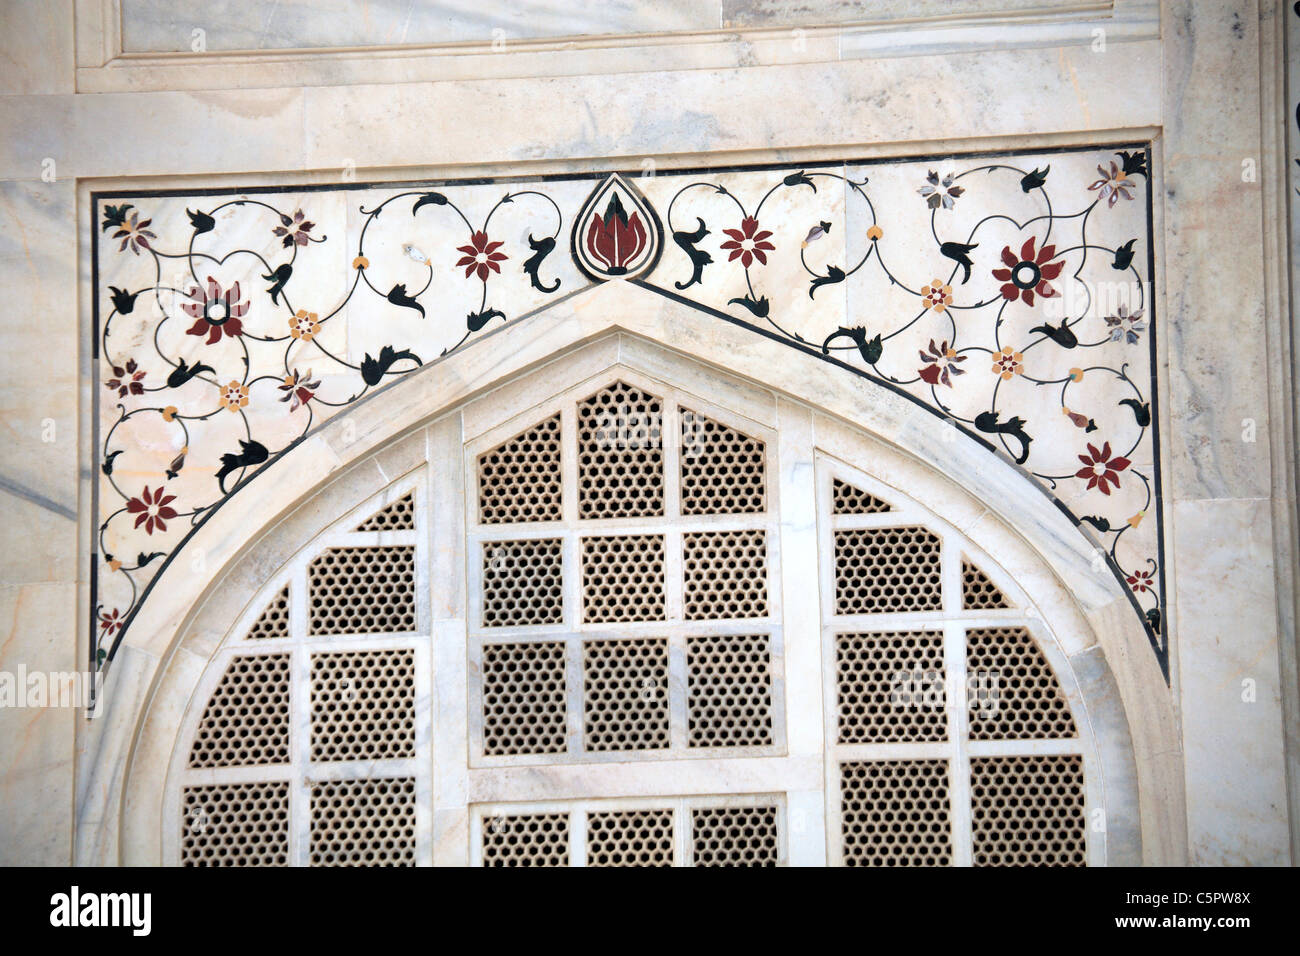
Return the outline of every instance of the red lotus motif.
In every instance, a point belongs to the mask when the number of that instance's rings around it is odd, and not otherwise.
[[[629,263],[634,262],[646,247],[649,238],[637,211],[633,211],[629,217],[616,192],[612,197],[603,216],[593,212],[586,234],[586,251],[596,260],[602,264],[609,275],[621,275],[627,273]]]

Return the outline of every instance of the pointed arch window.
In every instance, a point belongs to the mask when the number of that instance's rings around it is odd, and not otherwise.
[[[825,451],[814,428],[786,429],[782,415],[715,399],[700,377],[688,389],[621,364],[539,392],[542,401],[484,399],[464,409],[420,465],[331,524],[267,579],[206,666],[183,721],[165,795],[164,860],[185,865],[426,865],[453,842],[457,860],[483,866],[773,866],[810,859],[839,866],[1076,865],[1105,862],[1104,802],[1078,686],[1054,636],[1016,580],[965,535],[845,454]]]

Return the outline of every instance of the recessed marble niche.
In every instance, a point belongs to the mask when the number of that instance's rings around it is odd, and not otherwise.
[[[1152,311],[1148,154],[1141,143],[1072,150],[688,171],[643,169],[621,176],[569,175],[541,180],[439,182],[226,191],[96,193],[96,385],[99,481],[93,548],[97,556],[92,651],[96,664],[111,658],[160,571],[178,559],[192,530],[302,438],[338,412],[459,350],[493,347],[487,335],[601,281],[629,281],[698,309],[700,335],[719,322],[736,325],[826,361],[828,382],[865,377],[933,412],[927,441],[974,440],[1021,468],[1096,541],[1096,558],[1121,580],[1163,666],[1161,545],[1154,364],[1157,318]]]

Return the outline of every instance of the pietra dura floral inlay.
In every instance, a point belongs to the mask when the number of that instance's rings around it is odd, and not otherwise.
[[[700,309],[701,322],[728,320],[825,360],[833,374],[864,376],[934,412],[934,441],[973,439],[1023,468],[1098,545],[1098,554],[1125,583],[1163,667],[1161,534],[1151,273],[1148,151],[1139,145],[1018,155],[695,170],[646,176],[596,174],[499,181],[94,195],[99,485],[91,653],[98,666],[111,659],[164,565],[187,560],[202,574],[202,555],[186,554],[187,535],[318,425],[358,400],[475,343],[478,335],[597,282],[627,280]]]

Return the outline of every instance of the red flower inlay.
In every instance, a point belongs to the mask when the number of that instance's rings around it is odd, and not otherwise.
[[[1129,460],[1121,456],[1111,458],[1111,445],[1107,441],[1100,450],[1088,443],[1087,447],[1089,454],[1078,456],[1084,466],[1076,473],[1076,477],[1088,480],[1087,490],[1091,490],[1096,486],[1103,494],[1110,495],[1110,485],[1120,488],[1119,472],[1131,465]]]
[[[501,241],[490,242],[486,233],[480,229],[472,234],[470,245],[457,247],[457,251],[464,253],[463,257],[457,261],[456,267],[466,267],[465,276],[470,278],[476,271],[480,280],[486,281],[491,271],[500,273],[499,262],[508,259],[506,255],[497,251],[505,243]]]
[[[312,380],[312,370],[308,370],[305,376],[300,374],[295,368],[290,375],[286,376],[278,389],[286,393],[279,401],[284,402],[291,402],[290,412],[296,411],[300,407],[306,405],[314,396],[314,391],[320,386],[320,382]]]
[[[112,370],[115,377],[104,383],[109,390],[118,390],[119,397],[124,397],[129,394],[138,395],[145,393],[142,381],[146,374],[144,370],[138,370],[137,363],[131,358],[123,367],[114,366]]]
[[[147,534],[151,535],[156,528],[160,531],[167,531],[164,519],[175,519],[179,514],[169,506],[170,502],[176,499],[176,495],[164,495],[164,489],[161,485],[153,492],[146,486],[139,498],[130,498],[126,505],[126,511],[137,514],[134,528],[144,526]]]
[[[242,318],[247,312],[250,304],[246,301],[240,302],[240,287],[237,281],[227,290],[223,290],[213,277],[208,276],[206,294],[196,286],[191,288],[187,295],[193,302],[181,303],[181,309],[198,320],[186,331],[189,335],[207,335],[207,345],[215,344],[223,335],[238,336],[242,334]]]
[[[152,219],[139,220],[139,213],[130,215],[129,221],[125,219],[125,210],[132,207],[128,205],[121,208],[121,218],[116,222],[120,227],[111,238],[123,240],[119,247],[119,252],[123,251],[129,247],[134,255],[139,255],[139,248],[151,249],[149,239],[157,239],[156,234],[147,228],[151,223]],[[111,218],[106,224],[113,223]]]
[[[992,270],[993,277],[1005,283],[1000,290],[1005,300],[1012,301],[1022,298],[1026,305],[1033,306],[1036,294],[1048,299],[1058,294],[1047,280],[1057,279],[1064,267],[1064,262],[1050,262],[1056,253],[1055,244],[1044,245],[1035,255],[1036,237],[1030,237],[1022,246],[1019,258],[1005,245],[1001,258],[1006,267]]]
[[[937,345],[931,338],[928,349],[919,352],[921,360],[927,364],[918,371],[920,378],[933,386],[941,383],[951,388],[952,384],[951,376],[964,374],[964,370],[957,367],[957,363],[964,362],[967,357],[957,354],[955,350],[950,348],[946,340]]]
[[[1133,191],[1137,188],[1135,183],[1128,179],[1127,173],[1121,170],[1115,162],[1111,161],[1109,165],[1109,171],[1104,167],[1098,164],[1097,168],[1100,178],[1089,185],[1088,189],[1092,191],[1099,191],[1099,199],[1108,201],[1108,208],[1113,207],[1121,197],[1127,200],[1134,200]]]
[[[1154,584],[1151,573],[1147,571],[1136,571],[1125,579],[1134,592],[1143,593],[1149,590],[1154,590]]]
[[[282,238],[282,245],[287,248],[295,245],[306,246],[310,240],[309,234],[315,224],[310,221],[305,221],[305,215],[299,208],[291,219],[286,215],[281,215],[281,226],[274,227],[273,234]]]
[[[766,253],[776,250],[774,246],[766,240],[774,234],[767,230],[759,231],[758,221],[753,217],[747,217],[742,220],[741,229],[724,229],[723,232],[730,237],[729,241],[722,243],[721,248],[725,250],[731,250],[728,262],[739,258],[744,268],[748,269],[756,258],[762,264],[767,264]]]

